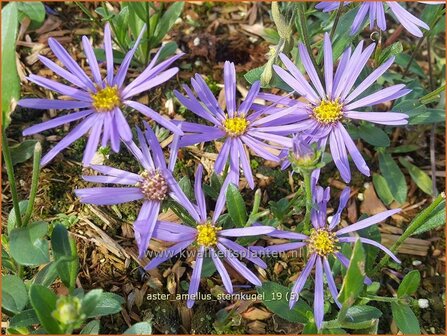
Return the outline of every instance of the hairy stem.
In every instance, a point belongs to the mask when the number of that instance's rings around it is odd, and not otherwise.
[[[311,171],[305,171],[304,173],[303,171],[304,185],[306,201],[306,210],[305,217],[303,223],[303,230],[304,234],[308,235],[310,232],[311,211],[312,207],[312,200],[311,179]]]
[[[311,44],[309,34],[307,28],[307,20],[305,14],[305,4],[303,3],[298,3],[299,27],[300,26],[301,33],[304,43],[305,46],[308,52],[311,59],[312,63],[320,78],[320,80],[322,79],[322,75],[321,71],[317,65],[311,49]]]
[[[433,202],[433,203],[420,213],[413,221],[405,231],[399,238],[390,248],[391,252],[396,253],[396,252],[404,241],[412,235],[421,225],[425,223],[432,213],[432,212],[445,198],[445,194],[441,193]],[[387,253],[381,260],[379,264],[375,267],[372,273],[378,272],[388,261],[390,257]]]
[[[35,146],[34,152],[33,163],[32,182],[28,205],[23,221],[24,226],[28,225],[30,219],[33,211],[35,198],[37,193],[38,185],[40,170],[40,163],[42,151],[41,145],[38,141]]]
[[[22,227],[23,225],[22,219],[21,217],[18,198],[16,185],[13,166],[12,162],[11,155],[6,134],[5,129],[2,129],[2,143],[3,155],[5,163],[8,179],[10,186],[12,198],[13,206],[16,218],[17,227]]]
[[[331,42],[334,35],[340,18],[343,11],[344,5],[344,1],[341,1],[338,8],[330,34],[330,38]]]

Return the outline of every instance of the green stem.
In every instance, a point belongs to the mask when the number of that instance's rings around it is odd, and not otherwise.
[[[148,45],[145,55],[145,64],[147,65],[149,61],[150,57],[150,48],[149,44],[151,33],[151,25],[149,11],[150,10],[148,2],[145,3],[146,19],[146,42]]]
[[[419,41],[415,49],[412,54],[408,63],[402,75],[402,79],[404,79],[407,75],[411,65],[416,55],[424,40],[430,32],[431,31],[425,31],[423,36]],[[433,28],[443,16],[445,12],[445,8],[440,8],[437,13],[433,16],[434,18],[429,24],[430,27]]]
[[[432,213],[432,212],[445,198],[445,193],[441,193],[433,202],[433,203],[419,214],[413,221],[405,231],[394,244],[390,248],[390,252],[394,253],[398,250],[402,243],[408,238],[424,223],[425,223],[428,218]],[[387,263],[390,257],[387,253],[381,260],[379,264],[375,267],[372,273],[376,273],[380,269]]]
[[[41,143],[37,142],[34,149],[33,166],[32,178],[32,182],[28,205],[23,221],[24,226],[27,226],[31,217],[33,211],[35,198],[37,193],[38,185],[40,170],[40,163],[42,151]]]
[[[88,16],[90,20],[94,21],[98,26],[101,26],[101,23],[92,15],[91,14],[87,8],[82,3],[82,2],[77,1],[73,2],[80,8],[82,12]]]
[[[315,58],[310,47],[311,45],[310,39],[307,28],[307,21],[304,10],[305,8],[305,4],[303,3],[298,3],[299,27],[300,26],[301,33],[304,43],[305,46],[308,52],[311,59],[312,63],[320,78],[320,80],[322,79],[322,75],[321,71],[317,65]]]
[[[344,5],[344,1],[341,1],[338,8],[336,16],[334,20],[333,26],[330,33],[330,39],[332,42],[332,39],[334,35],[340,18],[343,11]]]
[[[255,193],[255,197],[254,198],[252,211],[250,215],[250,216],[255,215],[258,213],[260,205],[261,198],[262,192],[260,188],[258,188]]]
[[[306,235],[310,233],[311,210],[312,208],[312,200],[311,179],[311,171],[304,171],[303,174],[304,181],[304,185],[306,200],[306,211],[304,220],[303,231]]]
[[[20,212],[19,204],[16,185],[13,166],[12,162],[11,155],[5,130],[4,128],[2,131],[2,142],[3,154],[7,173],[11,191],[13,206],[16,217],[16,222],[18,227],[22,227],[22,220]]]
[[[399,301],[397,300],[399,299],[392,297],[386,297],[371,295],[366,296],[368,297],[360,297],[360,299],[370,300],[371,301],[386,302],[390,303]]]

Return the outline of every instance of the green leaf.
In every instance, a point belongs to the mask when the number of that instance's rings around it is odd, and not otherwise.
[[[152,327],[150,323],[146,322],[140,322],[133,325],[122,334],[146,335],[148,335],[152,334]]]
[[[290,310],[289,305],[290,289],[277,283],[268,281],[263,283],[261,287],[257,287],[258,293],[262,295],[263,299],[262,301],[267,308],[282,318],[293,323],[308,323],[307,313],[312,313],[312,310],[306,302],[302,299],[298,300],[294,307]]]
[[[420,334],[420,329],[418,319],[412,310],[408,305],[395,302],[391,303],[392,314],[397,326],[403,334]]]
[[[316,335],[318,334],[318,330],[315,323],[313,322],[308,322],[310,323],[306,323],[302,332],[303,335],[309,334],[312,335]]]
[[[402,43],[400,42],[396,42],[384,49],[382,51],[379,58],[379,65],[380,65],[391,57],[399,54],[402,53],[403,49]]]
[[[418,187],[428,195],[432,195],[433,193],[432,181],[430,177],[424,172],[416,166],[411,163],[406,159],[402,157],[399,157],[399,161],[408,171],[411,177]]]
[[[392,194],[396,201],[402,204],[406,201],[407,195],[407,186],[404,175],[400,169],[397,164],[389,153],[379,153],[379,166],[380,170],[386,181]]]
[[[163,45],[161,48],[159,56],[157,60],[157,64],[158,64],[169,57],[169,56],[174,55],[178,47],[177,43],[174,41],[170,41]]]
[[[21,312],[25,307],[28,301],[28,295],[27,290],[23,281],[18,277],[14,275],[2,275],[2,308],[3,308],[15,314]]]
[[[134,13],[144,22],[146,22],[148,15],[149,15],[147,11],[144,3],[140,2],[128,1],[130,2],[126,2],[126,4],[130,10]]]
[[[10,252],[15,261],[22,265],[31,266],[35,266],[48,263],[49,261],[49,257],[48,240],[41,238],[46,235],[48,228],[48,223],[41,221],[35,222],[23,228],[16,228],[11,231],[10,236]]]
[[[15,228],[16,228],[17,224],[15,212],[14,207],[10,212],[8,216],[7,226],[8,230],[8,234],[10,235],[12,230]],[[19,202],[19,210],[21,215],[23,216],[25,213],[28,206],[29,201],[28,200],[24,200]]]
[[[55,293],[51,290],[46,287],[39,285],[34,284],[30,286],[30,300],[33,307],[38,317],[40,322],[45,329],[47,333],[52,334],[62,334],[63,332],[61,327],[58,321],[52,316],[52,312],[55,310],[56,306],[57,297]]]
[[[180,187],[185,194],[188,198],[188,199],[192,199],[193,195],[194,195],[192,185],[190,180],[188,176],[185,175],[180,179],[178,183]]]
[[[100,326],[100,321],[98,320],[92,320],[86,325],[84,327],[81,331],[80,334],[98,335],[99,334]]]
[[[37,142],[36,140],[25,140],[25,141],[19,144],[10,147],[11,153],[11,158],[13,165],[15,165],[19,163],[22,163],[26,161],[32,157],[34,153],[34,149]]]
[[[278,88],[287,92],[291,92],[294,91],[291,87],[282,80],[276,73],[277,72],[273,72],[273,75],[269,85],[267,86],[261,86],[264,88]],[[251,70],[247,72],[244,76],[244,77],[251,85],[255,82],[260,80],[265,67],[265,65]]]
[[[38,272],[34,278],[33,283],[41,285],[47,287],[51,286],[57,277],[58,276],[57,267],[57,262],[52,261],[46,265]]]
[[[385,205],[387,205],[391,204],[394,199],[394,198],[389,188],[386,180],[382,175],[374,173],[373,176],[373,180],[374,188],[377,193],[379,197]]]
[[[2,44],[1,48],[2,62],[2,111],[2,128],[6,129],[10,122],[10,115],[13,111],[20,96],[20,82],[16,65],[16,43],[18,24],[18,19],[17,2],[10,2],[3,7],[2,12]]]
[[[444,123],[446,119],[445,116],[445,111],[442,109],[427,109],[425,112],[421,113],[408,114],[410,115],[409,121],[409,125],[434,124],[432,123]]]
[[[19,17],[19,22],[21,22],[24,16],[28,17],[31,20],[30,29],[35,29],[41,26],[44,21],[46,13],[45,8],[42,2],[39,2],[18,2],[17,6]]]
[[[405,69],[410,60],[411,56],[409,54],[405,53],[401,53],[397,55],[396,54],[395,62],[399,65],[404,69]],[[423,70],[419,65],[417,62],[412,62],[410,68],[409,67],[409,72],[425,78],[426,76]]]
[[[235,227],[244,227],[247,221],[247,213],[245,203],[237,187],[233,184],[229,184],[226,194],[227,208],[230,216],[232,220]]]
[[[357,305],[359,306],[353,306],[348,309],[345,317],[340,323],[343,328],[354,329],[363,329],[371,327],[375,324],[375,320],[377,320],[382,316],[382,312],[378,309],[374,307],[370,306],[363,306]]]
[[[375,264],[375,260],[376,260],[378,255],[377,252],[377,248],[373,246],[368,244],[364,244],[363,247],[365,254],[365,270],[372,269]],[[381,238],[380,231],[377,225],[373,225],[359,230],[357,232],[359,236],[365,238],[381,243]],[[358,220],[359,221],[368,217],[365,215],[361,215]]]
[[[107,292],[103,292],[100,297],[98,302],[96,306],[91,313],[87,315],[88,318],[95,317],[110,315],[120,312],[122,308],[121,305],[125,303],[125,300],[120,296],[116,294]]]
[[[388,152],[391,153],[406,153],[415,151],[419,149],[419,146],[417,145],[402,145],[396,147],[387,149]]]
[[[13,260],[5,249],[5,244],[3,241],[2,249],[2,253],[1,260],[2,266],[4,271],[9,271],[13,273],[16,273],[16,266]],[[2,238],[5,238],[3,235]]]
[[[39,320],[34,309],[27,309],[17,314],[11,318],[10,323],[10,327],[18,328],[22,327],[26,327],[30,326],[34,324],[38,324]]]
[[[209,256],[204,256],[201,275],[202,278],[207,278],[211,276],[216,272],[216,268],[214,263],[211,257]]]
[[[102,293],[103,295],[103,290],[101,289],[93,289],[86,294],[82,300],[82,309],[85,315],[88,316],[92,313],[98,304],[101,299]]]
[[[444,227],[446,223],[446,203],[445,198],[432,212],[428,218],[423,223],[412,235],[422,234],[423,233],[440,227]]]
[[[102,21],[109,21],[114,15],[114,13],[109,11],[102,7],[99,7],[95,9],[95,12],[101,16],[102,18],[101,22]]]
[[[179,18],[183,9],[185,3],[182,1],[172,3],[161,17],[155,30],[154,36],[157,44],[161,41],[172,27],[177,19]]]
[[[61,224],[57,224],[54,228],[52,233],[51,242],[53,253],[56,261],[59,261],[57,267],[58,272],[61,279],[65,286],[71,290],[75,289],[74,288],[78,270],[78,261],[76,249],[76,245],[73,239],[69,237],[67,229]],[[60,262],[60,259],[65,257],[66,260]]]
[[[443,85],[431,92],[425,95],[419,99],[420,103],[425,105],[431,103],[439,101],[441,97],[441,93],[445,92],[446,88],[446,84]]]
[[[121,64],[124,59],[125,55],[126,54],[122,52],[117,50],[113,50],[113,60],[115,64]],[[96,57],[98,61],[104,61],[106,60],[105,53],[104,49],[99,48],[95,48],[94,51],[95,57]],[[131,65],[135,66],[136,64],[135,62],[131,62]]]
[[[399,286],[397,293],[398,298],[405,296],[406,295],[411,295],[415,293],[418,288],[420,284],[421,278],[419,271],[415,270],[413,270],[406,275]]]
[[[365,269],[365,256],[363,248],[359,239],[354,245],[348,269],[346,275],[343,280],[343,282],[338,298],[341,303],[345,306],[349,307],[353,305],[362,290],[364,285]]]
[[[113,20],[115,27],[115,35],[118,41],[123,45],[127,45],[127,38],[129,14],[129,9],[127,6],[122,8],[118,15],[114,16]]]
[[[362,123],[359,127],[358,131],[358,135],[364,140],[370,144],[377,147],[388,147],[390,144],[390,140],[387,133],[380,128],[372,124],[366,123]]]

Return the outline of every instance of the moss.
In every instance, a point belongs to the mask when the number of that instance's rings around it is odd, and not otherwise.
[[[149,306],[145,311],[144,314],[145,319],[151,319],[154,327],[161,333],[168,334],[177,334],[179,330],[180,326],[180,319],[177,312],[175,304],[169,301],[159,300],[155,302],[151,301],[146,301]]]
[[[197,301],[195,311],[192,316],[191,325],[191,334],[213,334],[215,331],[213,325],[214,320],[215,322],[215,310],[216,306],[214,302],[203,302]]]

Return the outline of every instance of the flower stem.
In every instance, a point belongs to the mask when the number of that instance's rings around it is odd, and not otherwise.
[[[312,52],[311,48],[311,44],[307,28],[307,21],[304,10],[305,10],[305,4],[303,3],[297,3],[298,7],[299,23],[300,33],[304,42],[305,47],[306,47],[312,62],[312,63],[320,78],[320,80],[322,79],[322,75],[319,67],[318,67]]]
[[[425,223],[427,219],[431,216],[433,211],[445,198],[445,193],[441,193],[433,202],[433,203],[420,213],[412,222],[405,231],[394,244],[390,248],[391,253],[396,253],[402,243],[414,233],[421,225]],[[388,261],[390,257],[387,253],[381,260],[379,264],[375,267],[372,273],[378,272]]]
[[[307,235],[310,233],[311,210],[312,208],[312,200],[311,179],[311,171],[304,171],[303,173],[305,194],[306,200],[306,210],[305,217],[303,223],[304,223],[303,228],[303,233]]]
[[[31,217],[33,211],[35,198],[36,197],[39,178],[40,170],[40,163],[42,151],[41,143],[37,142],[34,149],[33,166],[32,178],[32,182],[28,205],[23,221],[24,226],[27,226]]]
[[[13,206],[15,212],[16,218],[17,227],[22,227],[22,220],[20,212],[19,204],[16,185],[15,180],[14,171],[12,162],[11,155],[6,134],[5,129],[2,129],[2,143],[3,155],[11,191]]]
[[[365,299],[371,301],[386,302],[390,303],[399,301],[398,300],[398,299],[394,297],[386,297],[371,295],[369,295],[365,297],[361,297],[361,299]]]
[[[332,39],[334,35],[340,18],[343,11],[344,5],[344,1],[341,1],[339,5],[339,7],[337,11],[336,17],[335,17],[334,21],[330,34],[330,39],[332,42]]]

